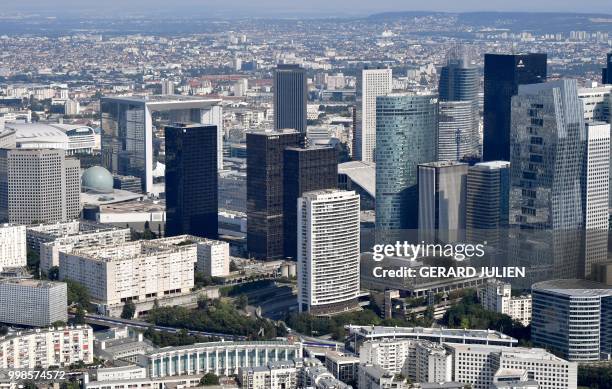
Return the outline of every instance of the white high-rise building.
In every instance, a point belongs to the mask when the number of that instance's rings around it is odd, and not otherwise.
[[[179,244],[183,246],[192,245],[197,248],[197,255],[196,270],[203,273],[207,276],[214,277],[222,277],[230,274],[230,250],[227,242],[188,235],[182,235],[155,240],[155,242],[172,244],[176,245]]]
[[[0,281],[0,322],[18,325],[44,327],[49,326],[58,321],[67,322],[67,286],[65,283],[27,279],[18,279],[8,278]]]
[[[37,222],[60,222],[79,218],[81,209],[80,202],[80,160],[66,158],[64,150],[50,149],[36,149],[30,150],[14,149],[10,150],[0,149],[0,218],[16,224],[31,224]]]
[[[319,313],[331,313],[351,309],[357,306],[357,300],[360,290],[360,196],[352,191],[329,189],[305,193],[298,201],[298,302],[300,311]]]
[[[490,280],[480,292],[480,298],[482,306],[486,309],[492,311],[508,315],[513,319],[519,321],[525,326],[530,324],[532,315],[532,300],[531,295],[518,296],[513,297],[511,293],[511,284],[496,280]]]
[[[375,158],[376,136],[376,97],[386,95],[392,91],[392,69],[362,69],[361,73],[357,81],[356,103],[357,111],[355,141],[357,159],[368,162],[373,162]]]
[[[170,80],[165,79],[161,81],[161,94],[164,95],[174,95],[175,93],[175,86],[174,82]]]
[[[596,82],[591,88],[578,88],[578,97],[583,101],[584,116],[585,122],[601,121],[608,122],[610,118],[610,106],[612,103],[612,85],[604,85],[598,86]]]
[[[584,193],[583,198],[585,202],[584,210],[585,222],[585,253],[584,276],[588,277],[592,274],[594,264],[608,261],[609,196],[610,140],[610,124],[599,122],[591,122],[586,124],[587,136],[587,147],[585,173],[586,182],[583,186]]]
[[[27,265],[26,228],[27,227],[8,224],[0,225],[0,270],[1,270],[7,267],[21,267]]]

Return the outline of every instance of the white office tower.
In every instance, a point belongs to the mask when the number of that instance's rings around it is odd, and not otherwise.
[[[0,271],[8,267],[22,267],[27,265],[26,231],[26,227],[22,226],[7,224],[0,224]]]
[[[118,305],[123,305],[125,301],[144,302],[176,296],[190,292],[194,285],[194,264],[197,260],[197,251],[195,245],[174,245],[153,240],[130,242],[111,247],[94,247],[74,250],[70,253],[60,252],[59,277],[62,281],[68,279],[78,282],[87,288],[94,302],[108,308]]]
[[[585,252],[584,276],[588,277],[592,274],[594,264],[608,261],[608,248],[609,210],[608,206],[609,192],[610,140],[610,124],[599,122],[586,123],[587,137],[587,146],[585,174],[586,182],[583,186],[584,193],[583,198],[585,202],[585,244],[584,248]]]
[[[30,150],[14,149],[10,150],[0,149],[0,218],[16,224],[31,224],[35,222],[60,222],[79,218],[81,209],[80,204],[80,161],[66,158],[64,150],[50,149],[38,149]]]
[[[355,141],[356,149],[356,158],[363,161],[369,162],[373,162],[375,158],[376,136],[376,97],[386,95],[392,91],[392,69],[363,69],[357,79],[356,104],[357,109]]]
[[[448,161],[442,161],[418,165],[419,214],[418,219],[421,236],[426,242],[455,242],[463,240],[465,236],[465,226],[468,164]]]
[[[32,279],[22,279],[9,278],[0,281],[0,322],[5,323],[25,326],[42,327],[50,326],[52,323],[60,321],[67,322],[67,284],[60,282],[43,281]]]
[[[485,309],[496,312],[508,315],[513,319],[520,322],[525,326],[530,325],[532,314],[532,300],[531,295],[512,296],[511,284],[492,279],[479,291],[481,304]]]
[[[582,88],[578,88],[578,97],[583,101],[584,116],[585,122],[594,122],[598,121],[609,122],[610,116],[610,106],[612,103],[612,85],[603,85],[599,86],[594,82],[592,87]]]
[[[478,156],[478,139],[474,134],[475,121],[474,118],[474,103],[471,101],[440,101],[438,107],[438,134],[437,153],[439,161],[457,161],[461,160],[465,157],[471,157]]]
[[[504,347],[484,345],[451,344],[446,342],[445,347],[453,357],[453,365],[454,381],[468,384],[474,389],[490,389],[495,379],[496,374],[501,373],[506,369],[521,370],[527,372],[528,377],[539,384],[539,389],[577,389],[577,365],[557,357],[543,349],[515,347]]]
[[[299,310],[320,314],[339,312],[355,308],[360,290],[360,196],[354,192],[330,189],[308,192],[298,199],[298,298]]]

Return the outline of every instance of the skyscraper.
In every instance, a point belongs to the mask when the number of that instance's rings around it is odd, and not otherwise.
[[[157,163],[154,150],[153,133],[154,118],[163,112],[168,114],[170,123],[201,123],[217,125],[217,166],[220,170],[223,165],[222,141],[223,133],[222,108],[219,100],[182,96],[156,96],[134,97],[102,97],[101,102],[101,136],[102,160],[103,164],[111,173],[126,176],[135,176],[141,179],[143,192],[148,193],[159,194],[165,192],[163,183],[154,183],[154,173]]]
[[[480,84],[479,68],[471,64],[467,55],[458,48],[449,53],[446,66],[441,69],[439,86],[440,110],[439,115],[438,160],[459,160],[465,157],[479,156],[479,118],[478,95]]]
[[[453,243],[464,240],[466,223],[465,221],[466,207],[468,164],[448,161],[418,164],[418,180],[419,206],[418,227],[423,238],[427,241],[436,241]]]
[[[510,55],[498,54],[485,54],[484,81],[484,126],[483,161],[505,160],[510,160],[510,140],[511,102],[512,96],[517,94],[519,85],[541,83],[546,81],[547,73],[547,54],[514,54]]]
[[[65,150],[53,149],[0,149],[0,218],[16,224],[27,224],[47,222],[61,222],[79,218],[81,210],[80,199],[80,160],[65,158]]]
[[[295,147],[289,147],[284,150],[283,189],[283,218],[284,256],[297,259],[297,200],[303,193],[323,189],[335,189],[338,185],[338,158],[336,149],[332,147],[311,147],[307,148]]]
[[[283,207],[284,194],[283,189],[284,167],[284,150],[288,147],[304,145],[304,135],[294,130],[288,130],[281,132],[276,131],[264,132],[253,132],[247,133],[247,245],[249,253],[256,258],[269,260],[282,258],[284,241],[283,236]]]
[[[439,101],[437,145],[437,159],[441,161],[458,161],[466,157],[478,156],[478,143],[477,125],[475,122],[475,114],[477,108],[473,102],[469,101]]]
[[[356,159],[368,162],[373,162],[375,158],[376,136],[376,98],[390,93],[392,89],[392,69],[368,69],[366,68],[361,70],[361,74],[357,78],[356,103],[356,124],[355,143]]]
[[[580,261],[581,236],[584,225],[583,196],[586,133],[581,102],[578,96],[576,80],[561,80],[552,82],[520,86],[518,94],[512,98],[511,169],[510,213],[509,221],[511,225],[519,227],[512,241],[516,243],[517,252],[512,253],[513,258],[525,260],[527,265],[537,264],[538,274],[535,267],[531,269],[529,276],[575,278]]]
[[[500,229],[508,228],[510,176],[510,163],[505,161],[492,161],[477,164],[468,168],[467,182],[466,225],[467,241],[472,242],[487,242],[492,245],[496,245],[500,239]]]
[[[587,144],[583,190],[584,213],[585,219],[585,242],[584,253],[585,259],[584,274],[578,275],[589,277],[593,271],[593,266],[598,263],[606,262],[608,258],[608,246],[609,210],[608,206],[609,194],[610,139],[610,125],[602,122],[591,122],[586,124]]]
[[[390,94],[377,97],[376,104],[376,228],[380,230],[413,229],[418,228],[418,207],[417,166],[421,163],[436,161],[437,100],[434,96],[428,95],[400,94]]]
[[[276,130],[287,129],[294,129],[302,133],[306,133],[307,123],[307,81],[305,69],[298,65],[290,64],[279,64],[274,74],[274,127]]]
[[[602,69],[602,83],[605,84],[612,84],[612,53],[608,53],[606,59],[606,67]]]
[[[298,201],[298,303],[300,312],[310,312],[316,314],[324,314],[344,311],[358,307],[357,297],[360,291],[360,206],[359,195],[352,191],[332,190],[306,192]]]
[[[217,127],[213,125],[189,124],[177,124],[165,127],[166,157],[165,179],[166,183],[166,235],[170,236],[186,234],[215,239],[218,233],[218,186],[217,163]]]

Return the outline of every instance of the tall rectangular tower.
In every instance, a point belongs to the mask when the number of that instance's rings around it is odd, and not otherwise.
[[[355,142],[356,150],[356,159],[368,162],[373,162],[375,158],[376,136],[376,98],[379,96],[384,96],[392,91],[392,69],[367,69],[363,69],[357,79],[356,104],[357,109]]]
[[[426,241],[435,241],[451,243],[460,241],[464,238],[466,205],[467,182],[468,164],[448,161],[418,164],[419,215],[418,222],[420,232]]]
[[[276,130],[287,129],[294,129],[301,133],[306,133],[307,123],[307,81],[305,69],[298,65],[290,64],[279,64],[274,74],[274,127]]]
[[[331,314],[357,308],[360,289],[360,198],[355,192],[338,190],[323,190],[305,193],[298,201],[298,303],[300,312],[311,312],[315,314]]]
[[[276,131],[264,132],[252,132],[247,134],[247,245],[249,253],[256,258],[268,260],[283,258],[283,228],[284,192],[283,188],[284,168],[284,150],[288,147],[303,146],[304,135],[294,130],[289,130],[281,132]]]
[[[215,125],[187,124],[179,124],[165,127],[166,157],[165,179],[166,183],[166,235],[170,236],[186,234],[215,239],[218,234],[218,186],[217,163],[217,129]]]
[[[517,94],[519,85],[541,83],[546,81],[547,73],[547,54],[532,53],[530,54],[486,54],[484,72],[484,126],[483,161],[505,160],[510,160],[510,138],[511,104],[512,96]]]
[[[291,147],[284,149],[283,208],[284,257],[297,258],[297,205],[298,199],[303,193],[323,189],[336,189],[338,185],[338,158],[336,149],[332,147],[312,147],[308,148]]]
[[[602,83],[605,84],[612,84],[612,53],[608,53],[606,59],[606,67],[602,69]]]

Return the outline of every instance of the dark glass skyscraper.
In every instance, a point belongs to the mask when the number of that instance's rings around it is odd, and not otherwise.
[[[304,142],[304,135],[295,131],[287,131],[281,132],[276,131],[272,132],[253,132],[247,134],[247,245],[249,254],[256,258],[268,260],[283,258],[283,206],[284,150],[288,147],[302,146]]]
[[[483,161],[501,160],[506,161],[510,160],[511,99],[517,94],[519,85],[541,83],[546,81],[547,73],[547,54],[532,53],[528,54],[485,54],[484,81],[484,126]]]
[[[289,147],[284,150],[284,199],[283,203],[284,233],[284,256],[297,259],[297,200],[306,192],[324,189],[335,189],[338,185],[338,161],[337,150],[332,147],[313,147],[309,148]]]
[[[166,235],[170,236],[186,234],[209,238],[216,238],[218,234],[218,187],[217,164],[217,127],[213,125],[204,125],[198,124],[186,125],[178,124],[165,127],[166,166],[165,170],[166,190]]]
[[[288,64],[279,64],[274,74],[274,126],[276,130],[285,129],[294,129],[302,133],[306,133],[307,123],[307,82],[305,69],[298,65]]]
[[[605,84],[612,84],[612,53],[607,54],[606,67],[602,69],[602,83]]]

